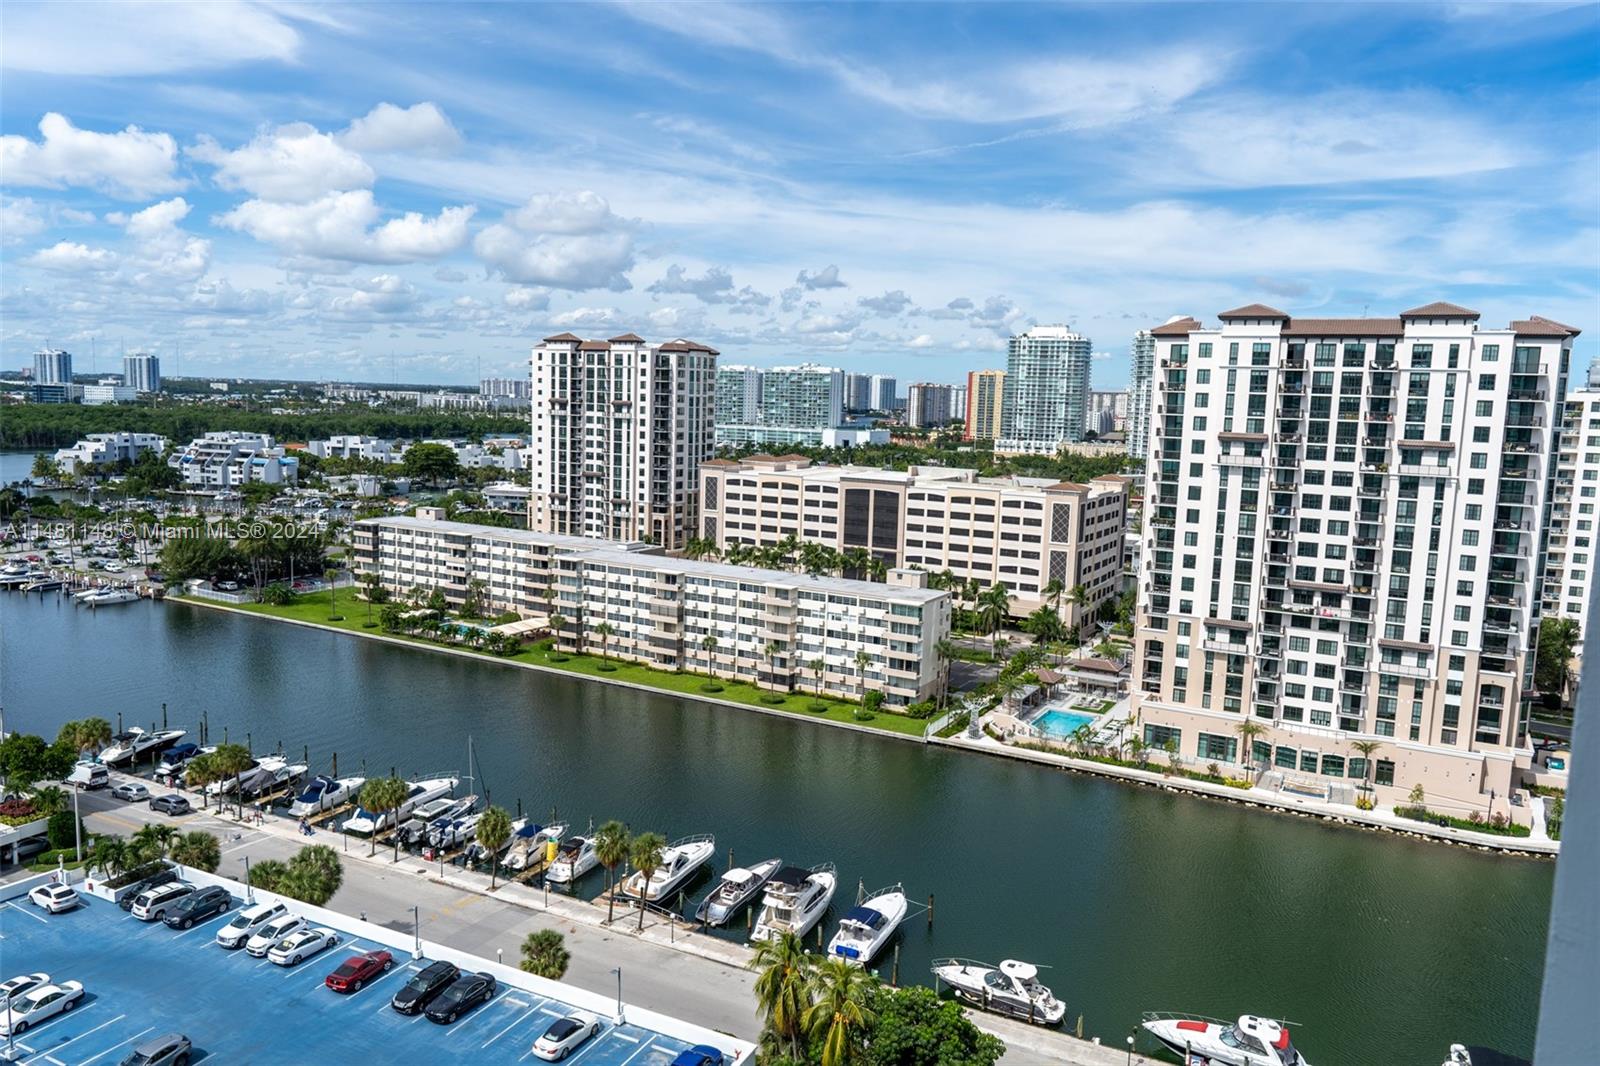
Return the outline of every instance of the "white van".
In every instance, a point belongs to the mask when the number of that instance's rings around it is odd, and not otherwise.
[[[258,904],[245,908],[215,934],[215,942],[222,947],[231,950],[239,948],[263,926],[287,913],[287,908],[280,902]]]
[[[167,911],[181,900],[194,893],[196,887],[186,882],[176,881],[154,887],[139,893],[130,910],[133,917],[142,921],[152,922],[161,920]]]
[[[109,783],[108,769],[102,764],[86,761],[79,761],[65,780],[66,784],[87,790],[94,790],[107,787]]]

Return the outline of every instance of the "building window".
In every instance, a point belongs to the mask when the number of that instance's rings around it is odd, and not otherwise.
[[[1198,733],[1196,755],[1203,760],[1232,763],[1236,761],[1237,738],[1205,733]]]
[[[1375,778],[1376,784],[1384,786],[1394,786],[1394,763],[1390,760],[1380,759],[1376,761]]]

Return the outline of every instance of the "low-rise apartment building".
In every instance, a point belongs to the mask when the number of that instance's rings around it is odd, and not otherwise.
[[[207,433],[171,455],[167,464],[179,472],[187,488],[195,489],[226,489],[252,482],[272,484],[293,484],[297,479],[299,463],[268,435],[236,431]]]
[[[92,471],[92,468],[111,465],[121,461],[133,462],[146,452],[165,453],[168,447],[168,439],[157,434],[125,432],[90,434],[69,448],[58,449],[53,458],[65,474],[72,475]]]
[[[357,435],[342,435],[308,442],[306,447],[311,454],[320,458],[355,459],[371,460],[384,463],[394,463],[399,461],[400,449],[396,442],[380,438]]]
[[[1025,616],[1048,601],[1044,591],[1055,581],[1065,591],[1084,586],[1083,603],[1060,602],[1062,617],[1071,625],[1082,625],[1120,591],[1124,556],[1123,538],[1130,481],[1110,474],[1084,485],[1029,477],[981,478],[972,470],[918,466],[902,472],[867,467],[815,465],[801,456],[789,455],[710,461],[701,467],[701,535],[722,549],[732,544],[773,545],[791,536],[842,551],[862,547],[889,567],[951,573],[962,582],[973,578],[986,587],[1003,581],[1014,595],[1012,613]]]

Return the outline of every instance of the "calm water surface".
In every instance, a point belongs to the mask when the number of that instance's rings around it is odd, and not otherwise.
[[[931,959],[950,955],[1033,960],[1087,1031],[1119,1045],[1143,1010],[1270,1014],[1302,1023],[1295,1041],[1316,1064],[1410,1063],[1437,1066],[1451,1042],[1488,1044],[1530,1057],[1554,865],[1426,845],[1013,763],[418,651],[177,605],[137,604],[91,612],[60,601],[0,592],[0,697],[8,727],[52,735],[64,720],[95,714],[149,724],[166,701],[173,724],[193,729],[204,709],[214,734],[309,754],[318,771],[337,753],[341,772],[464,769],[467,735],[475,736],[480,775],[497,803],[585,823],[614,817],[670,836],[714,831],[722,865],[779,855],[793,863],[836,862],[842,883],[834,912],[854,901],[854,889],[903,882],[914,901],[937,895],[935,927],[909,920],[902,933],[901,980],[924,979]]]

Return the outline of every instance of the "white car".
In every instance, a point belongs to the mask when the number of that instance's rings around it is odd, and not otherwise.
[[[48,974],[41,972],[17,976],[0,983],[0,1009],[4,1009],[8,1002],[14,997],[20,1000],[23,994],[34,988],[48,984],[50,979]]]
[[[334,930],[324,927],[302,929],[289,935],[269,950],[267,956],[270,962],[287,967],[296,965],[302,961],[338,944],[341,938]]]
[[[150,797],[150,793],[147,787],[139,782],[119,784],[112,789],[110,794],[115,799],[132,802],[140,802],[147,801]]]
[[[264,957],[273,948],[289,936],[307,927],[307,923],[302,917],[292,914],[284,914],[262,926],[245,944],[245,951],[253,957]]]
[[[111,573],[121,573],[125,571],[125,567],[119,560],[106,563],[105,568],[106,572]]]
[[[6,1012],[0,1016],[0,1035],[19,1035],[52,1016],[73,1009],[82,998],[84,993],[82,983],[74,981],[65,981],[59,985],[48,984],[35,988],[8,1004]]]
[[[554,1021],[534,1043],[532,1051],[537,1058],[548,1061],[557,1061],[565,1058],[585,1042],[599,1034],[601,1027],[599,1020],[590,1014],[576,1013]]]
[[[230,950],[240,948],[265,925],[287,914],[287,907],[280,902],[258,904],[245,908],[216,933],[215,942],[222,947]]]
[[[29,892],[28,897],[31,902],[53,914],[71,910],[80,905],[81,899],[78,893],[70,886],[57,884],[40,885]]]

